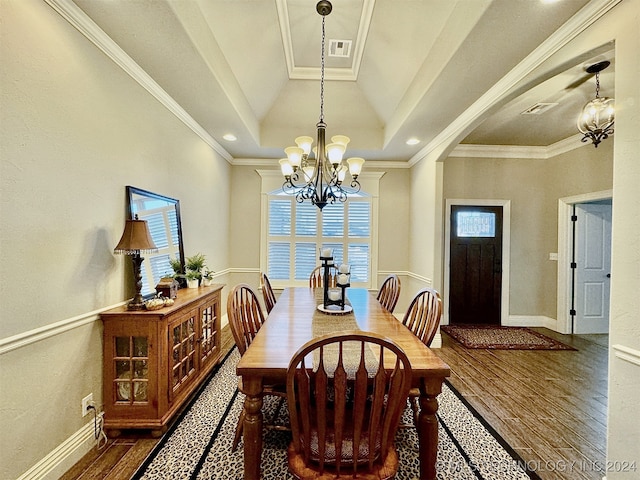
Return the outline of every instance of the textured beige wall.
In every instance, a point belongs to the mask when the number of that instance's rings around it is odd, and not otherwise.
[[[129,257],[113,255],[113,249],[122,233],[126,212],[125,185],[132,185],[177,198],[181,201],[185,254],[205,253],[213,270],[228,268],[229,232],[228,207],[230,166],[189,129],[43,1],[0,1],[1,111],[0,248],[0,340],[61,324],[75,324],[75,318],[85,316],[89,323],[0,354],[0,479],[17,478],[91,420],[80,416],[81,398],[92,391],[99,406],[101,402],[102,343],[101,324],[91,312],[122,302],[130,295],[132,282]]]
[[[586,146],[550,159],[447,158],[444,163],[444,198],[449,199],[511,199],[510,315],[546,316],[552,319],[556,317],[557,281],[557,262],[549,260],[549,254],[558,250],[558,198],[611,189],[612,185],[612,142],[604,142],[598,149]]]

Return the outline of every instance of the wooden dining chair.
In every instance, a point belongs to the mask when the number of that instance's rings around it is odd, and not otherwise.
[[[383,282],[378,292],[377,298],[379,302],[389,313],[393,313],[394,310],[399,298],[401,286],[400,280],[398,276],[394,274],[387,277]]]
[[[265,273],[261,273],[261,286],[265,307],[267,311],[267,314],[271,312],[276,302],[276,298],[270,282],[267,275]]]
[[[375,333],[356,330],[325,335],[309,341],[299,349],[290,362],[287,373],[287,398],[293,439],[288,448],[289,471],[298,479],[351,479],[355,478],[380,479],[393,478],[398,469],[398,456],[394,446],[395,435],[402,412],[405,408],[412,375],[411,365],[404,351],[392,341]]]
[[[245,353],[265,321],[265,317],[255,293],[248,284],[238,284],[229,293],[227,301],[227,314],[233,337],[241,356]],[[288,426],[275,424],[286,395],[285,385],[263,385],[263,395],[280,397],[274,414],[270,422],[265,422],[265,427],[280,430],[289,430]],[[246,414],[243,408],[237,424],[231,451],[236,450],[242,434],[244,418]],[[243,393],[242,377],[237,388]]]
[[[309,279],[309,284],[310,288],[324,288],[324,268],[322,265],[315,268],[311,273]],[[338,269],[334,264],[329,267],[329,288],[335,288],[337,283]]]
[[[428,347],[429,347],[434,338],[440,324],[442,309],[442,303],[440,295],[437,290],[430,288],[424,288],[415,295],[408,309],[403,318],[402,323]],[[418,388],[412,388],[409,393],[409,401],[413,415],[414,425],[417,426],[419,411],[419,402],[420,392]],[[402,424],[401,427],[408,427],[412,425]]]

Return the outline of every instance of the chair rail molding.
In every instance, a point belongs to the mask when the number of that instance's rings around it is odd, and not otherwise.
[[[637,366],[640,366],[640,351],[620,344],[616,344],[612,346],[613,352],[616,357],[631,363]]]

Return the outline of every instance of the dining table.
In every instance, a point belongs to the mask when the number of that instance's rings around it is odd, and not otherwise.
[[[420,410],[417,427],[419,443],[420,480],[432,480],[436,479],[436,461],[438,444],[437,397],[441,392],[444,379],[450,375],[450,367],[378,302],[374,294],[364,288],[346,288],[347,312],[327,313],[316,308],[323,303],[323,288],[315,289],[304,287],[290,287],[283,290],[258,333],[236,366],[237,375],[242,377],[243,390],[246,395],[244,403],[245,416],[243,426],[244,460],[244,479],[255,480],[261,478],[262,432],[263,427],[262,404],[263,385],[284,384],[290,360],[302,345],[319,336],[347,330],[358,330],[377,333],[390,339],[401,347],[409,358],[412,369],[412,384],[420,390]]]

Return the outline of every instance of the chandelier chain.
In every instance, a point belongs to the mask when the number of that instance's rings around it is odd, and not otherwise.
[[[596,72],[595,76],[596,82],[596,98],[599,98],[600,83],[599,80],[599,72]]]
[[[320,94],[320,117],[319,119],[321,123],[324,123],[324,82],[325,60],[325,16],[322,16],[322,30],[321,53],[321,71]]]

